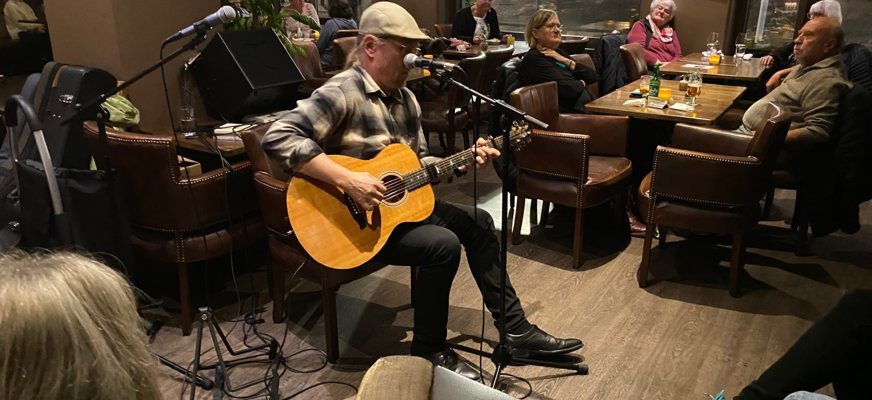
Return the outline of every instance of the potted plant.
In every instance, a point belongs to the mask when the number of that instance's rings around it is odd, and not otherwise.
[[[295,12],[289,13],[276,7],[272,0],[222,0],[222,5],[230,5],[237,9],[237,18],[233,21],[224,25],[225,29],[229,31],[263,28],[271,28],[292,56],[298,54],[306,56],[306,49],[293,43],[288,37],[284,22],[286,18],[290,17],[308,26],[318,32],[321,28],[309,17]]]

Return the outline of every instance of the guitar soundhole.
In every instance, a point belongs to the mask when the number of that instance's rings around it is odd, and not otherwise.
[[[387,203],[389,205],[393,205],[400,202],[405,198],[406,190],[405,182],[403,181],[401,176],[393,174],[389,174],[382,177],[382,182],[387,189],[383,203]]]

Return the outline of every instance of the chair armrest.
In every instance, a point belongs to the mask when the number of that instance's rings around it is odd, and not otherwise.
[[[185,205],[192,208],[191,212],[182,211],[175,213],[178,220],[177,226],[182,230],[198,228],[227,220],[228,216],[236,218],[257,210],[257,204],[255,198],[251,194],[253,190],[253,184],[250,163],[247,161],[232,164],[229,171],[225,169],[215,169],[189,179],[182,179],[175,183],[176,187],[176,204],[181,207]]]
[[[580,134],[538,130],[533,130],[530,139],[530,143],[515,155],[519,169],[552,176],[556,176],[568,179],[579,179],[583,181],[587,179],[588,152],[589,136]]]
[[[552,125],[549,129],[556,131],[581,134],[590,136],[590,142],[589,146],[590,154],[619,157],[627,157],[627,134],[629,127],[629,117],[623,116],[594,115],[582,114],[560,114],[556,124]]]
[[[658,146],[655,156],[651,187],[651,194],[681,200],[692,201],[717,206],[743,206],[758,199],[758,194],[762,194],[763,182],[767,180],[759,173],[761,166],[760,161],[752,157],[741,157],[708,153]]]
[[[672,147],[689,150],[735,156],[743,156],[747,155],[748,147],[751,140],[752,136],[719,129],[682,124],[677,124],[674,129],[672,137]]]
[[[257,171],[254,175],[255,187],[263,221],[268,230],[273,233],[283,237],[288,237],[288,233],[291,229],[287,212],[286,197],[286,192],[287,182],[277,179],[262,171]]]

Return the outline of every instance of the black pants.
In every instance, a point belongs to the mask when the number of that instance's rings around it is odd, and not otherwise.
[[[803,334],[791,348],[756,380],[742,390],[735,400],[782,399],[790,393],[801,390],[813,392],[830,383],[834,386],[836,396],[839,400],[870,399],[869,389],[872,385],[872,363],[869,358],[872,353],[872,290],[852,291],[844,296],[835,308]]]
[[[495,320],[499,320],[500,300],[500,248],[492,218],[488,213],[480,209],[476,212],[475,208],[437,201],[432,215],[422,223],[403,224],[395,230],[383,249],[376,257],[377,261],[397,265],[409,265],[414,267],[411,285],[414,314],[414,334],[411,351],[413,355],[422,355],[443,350],[446,345],[449,295],[453,279],[460,263],[461,245],[465,248],[470,269],[488,308]],[[508,282],[506,296],[506,328],[509,333],[526,331],[530,326],[513,287]]]

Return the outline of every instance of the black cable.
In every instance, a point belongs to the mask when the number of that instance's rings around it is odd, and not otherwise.
[[[501,375],[518,380],[526,384],[528,388],[528,392],[523,396],[516,399],[520,400],[525,399],[531,395],[533,390],[531,384],[527,379],[514,375],[503,372],[502,371]],[[497,382],[504,382],[505,380],[504,378]]]

